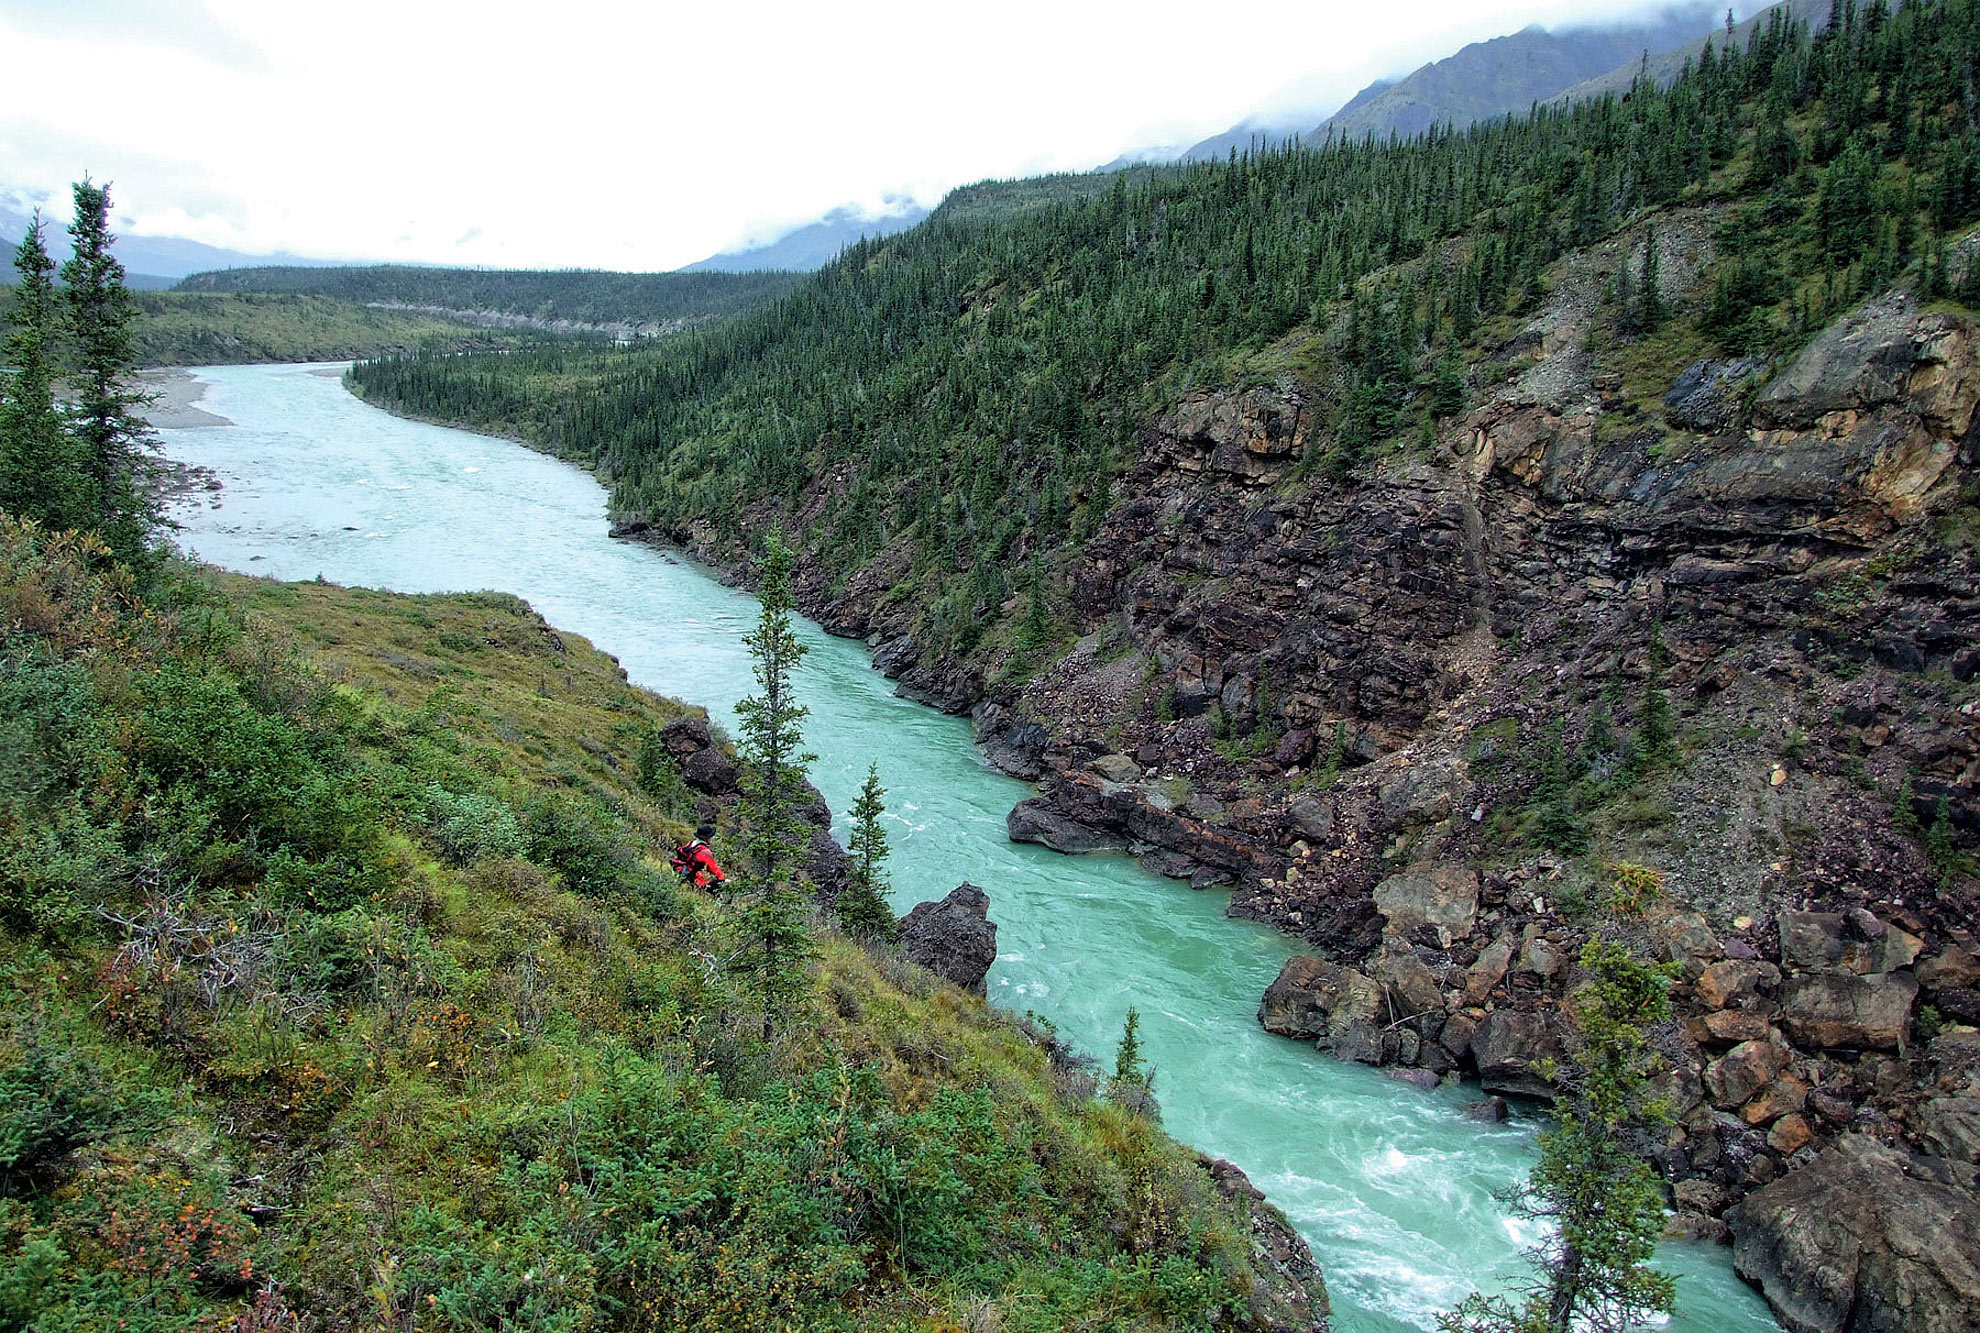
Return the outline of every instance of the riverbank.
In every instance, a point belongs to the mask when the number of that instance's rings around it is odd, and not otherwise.
[[[137,377],[140,390],[151,398],[141,409],[142,418],[155,429],[194,429],[231,425],[229,418],[203,410],[197,405],[207,393],[207,384],[183,368],[154,368],[140,372]]]
[[[424,596],[220,575],[169,563],[141,581],[103,561],[101,545],[0,517],[0,597],[15,612],[9,678],[28,685],[4,721],[15,739],[61,737],[0,793],[0,859],[10,908],[0,924],[0,1059],[17,1128],[7,1167],[31,1186],[9,1216],[8,1253],[35,1271],[8,1293],[8,1313],[25,1327],[204,1326],[418,1323],[437,1308],[461,1325],[597,1326],[634,1307],[654,1326],[912,1331],[978,1317],[1034,1332],[1109,1321],[1123,1303],[1162,1324],[1271,1333],[1327,1333],[1325,1289],[1301,1240],[1240,1176],[1103,1100],[1057,1046],[883,949],[867,950],[821,923],[807,932],[814,962],[772,1008],[748,970],[707,965],[749,934],[742,903],[680,885],[664,858],[697,816],[731,822],[734,783],[704,783],[711,806],[689,802],[651,743],[699,735],[689,777],[726,764],[699,711],[631,686],[617,661],[503,593]],[[122,818],[149,799],[181,813],[168,822]],[[136,868],[171,863],[169,887]]]

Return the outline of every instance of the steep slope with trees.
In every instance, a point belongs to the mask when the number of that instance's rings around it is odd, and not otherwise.
[[[1011,832],[1067,850],[1123,848],[1164,873],[1233,886],[1232,908],[1309,940],[1260,1017],[1350,1059],[1478,1072],[1490,1089],[1549,1097],[1582,942],[1613,935],[1680,965],[1664,1088],[1675,1121],[1654,1155],[1691,1230],[1739,1230],[1744,1264],[1783,1309],[1842,1244],[1875,1252],[1828,1304],[1923,1330],[1927,1307],[1980,1320],[1975,1274],[1891,1234],[1958,1236],[1973,1196],[1980,1014],[1972,845],[1980,824],[1976,557],[1980,143],[1966,71],[1980,52],[1980,5],[1844,6],[1817,32],[1779,12],[1732,48],[1714,45],[1669,85],[1406,143],[1343,145],[1161,172],[1003,217],[950,217],[850,254],[772,310],[664,349],[360,367],[359,388],[412,410],[504,425],[610,475],[622,523],[745,567],[761,534],[780,524],[800,553],[799,600],[835,629],[865,637],[909,693],[975,716],[993,761],[1042,783]],[[1941,1181],[1908,1216],[1866,1211],[1846,1244],[1792,1202],[1908,1177]]]

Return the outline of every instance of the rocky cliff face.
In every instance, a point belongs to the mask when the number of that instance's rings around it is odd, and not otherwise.
[[[1575,342],[1533,330],[1540,364],[1448,431],[1432,457],[1395,463],[1352,491],[1288,483],[1309,420],[1295,391],[1197,398],[1143,432],[1129,499],[1082,554],[1074,589],[1088,639],[1018,698],[976,712],[993,761],[1042,781],[1040,797],[1012,812],[1012,835],[1069,850],[1122,847],[1167,874],[1234,885],[1231,913],[1267,921],[1310,942],[1264,999],[1261,1022],[1348,1059],[1478,1074],[1490,1091],[1544,1097],[1579,945],[1601,927],[1683,967],[1669,1094],[1681,1120],[1663,1157],[1687,1231],[1724,1234],[1719,1217],[1744,1194],[1747,1236],[1787,1213],[1789,1174],[1864,1139],[1969,1186],[1980,1078],[1941,1049],[1980,1019],[1976,883],[1953,849],[1980,822],[1980,579],[1975,570],[1976,327],[1896,294],[1825,330],[1786,366],[1706,361],[1686,368],[1649,407],[1575,363]],[[1570,832],[1576,856],[1535,849],[1550,762],[1556,775],[1612,792]],[[1865,1261],[1848,1299],[1897,1313],[1877,1327],[1939,1328],[1896,1294],[1910,1269]],[[1834,1227],[1747,1247],[1784,1274],[1857,1242]],[[1629,749],[1667,702],[1679,755],[1655,772]],[[1939,818],[1939,856],[1926,856],[1919,830]],[[1966,1293],[1956,1318],[1980,1320]]]

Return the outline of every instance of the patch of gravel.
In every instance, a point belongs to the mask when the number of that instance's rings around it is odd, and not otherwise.
[[[142,371],[136,378],[152,400],[142,408],[141,415],[153,427],[159,429],[189,429],[233,425],[232,420],[194,406],[205,394],[207,385],[186,370],[173,368]]]
[[[1592,391],[1592,370],[1584,347],[1615,273],[1626,257],[1635,271],[1640,271],[1645,228],[1655,228],[1660,291],[1668,304],[1688,299],[1715,255],[1712,236],[1714,216],[1710,210],[1690,209],[1654,216],[1598,245],[1577,252],[1568,259],[1543,309],[1511,340],[1516,344],[1538,343],[1543,359],[1498,390],[1497,400],[1563,407],[1586,398]]]

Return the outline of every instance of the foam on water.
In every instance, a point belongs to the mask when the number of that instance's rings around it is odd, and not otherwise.
[[[1012,1009],[1038,1008],[1086,1051],[1110,1054],[1129,1005],[1137,1006],[1168,1129],[1205,1151],[1237,1162],[1298,1225],[1326,1269],[1342,1333],[1434,1327],[1435,1312],[1519,1272],[1519,1252],[1537,1237],[1530,1224],[1505,1217],[1492,1192],[1524,1176],[1534,1157],[1532,1121],[1486,1126],[1460,1116],[1472,1093],[1448,1087],[1425,1093],[1262,1032],[1254,1019],[1260,996],[1293,948],[1282,935],[1222,917],[1223,897],[1150,876],[1124,856],[1066,858],[1004,838],[1004,815],[1029,789],[986,768],[972,748],[967,724],[895,697],[858,646],[802,627],[810,652],[799,675],[816,781],[836,810],[846,810],[875,760],[888,797],[897,908],[943,894],[965,878],[988,889],[1001,933],[990,993]],[[720,720],[752,685],[741,635],[754,618],[753,603],[677,557],[607,537],[603,493],[591,476],[506,442],[402,420],[367,407],[309,367],[201,369],[209,408],[237,424],[163,433],[172,458],[213,467],[225,484],[217,508],[202,500],[176,511],[186,548],[221,567],[291,579],[315,578],[415,592],[499,588],[525,597],[551,621],[618,655],[635,682],[706,706]],[[1666,1246],[1664,1261],[1683,1275],[1676,1329],[1755,1333],[1776,1327],[1717,1247]]]

